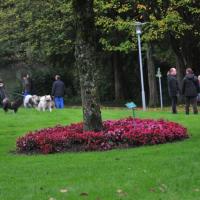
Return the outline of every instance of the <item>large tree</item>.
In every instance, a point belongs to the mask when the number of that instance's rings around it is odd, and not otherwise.
[[[97,55],[96,50],[96,35],[94,19],[93,0],[73,0],[73,9],[75,17],[76,31],[75,52],[76,64],[78,68],[79,72],[81,90],[82,104],[83,108],[84,130],[89,130],[100,131],[102,128],[102,120],[101,115],[99,98],[97,90],[97,78],[98,72],[96,58]]]

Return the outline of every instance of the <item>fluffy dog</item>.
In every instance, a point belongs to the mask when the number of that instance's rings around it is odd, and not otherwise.
[[[23,103],[25,108],[36,107],[37,107],[40,101],[40,97],[36,95],[26,95],[24,99],[24,102]]]
[[[52,99],[50,95],[47,95],[40,97],[40,101],[38,105],[38,108],[36,108],[40,111],[42,111],[49,110],[51,113],[53,106],[54,108],[54,101],[53,103]]]
[[[7,112],[8,112],[9,109],[14,111],[15,114],[17,112],[19,108],[22,104],[23,101],[20,99],[14,100],[16,101],[11,101],[7,98],[4,98],[2,102],[3,108],[4,111]]]

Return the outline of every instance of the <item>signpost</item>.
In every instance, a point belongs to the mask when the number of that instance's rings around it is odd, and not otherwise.
[[[135,103],[133,102],[129,102],[125,104],[128,109],[132,109],[133,113],[133,117],[135,118],[136,117],[135,112],[135,108],[137,107]]]
[[[156,76],[159,80],[159,84],[160,96],[160,101],[161,109],[163,109],[163,103],[162,90],[162,86],[161,79],[162,75],[160,69],[161,68],[158,68]]]

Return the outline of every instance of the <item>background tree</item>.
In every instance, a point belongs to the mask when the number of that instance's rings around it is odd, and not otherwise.
[[[139,106],[141,102],[140,91],[140,81],[138,60],[137,41],[135,30],[134,21],[143,21],[148,22],[143,29],[142,39],[143,43],[142,48],[144,68],[145,88],[146,94],[149,95],[149,106],[155,106],[157,101],[157,83],[155,79],[155,71],[159,66],[163,74],[163,80],[165,80],[167,70],[172,66],[176,66],[178,70],[178,78],[181,82],[186,66],[192,67],[196,73],[200,73],[199,66],[200,60],[199,56],[200,50],[199,23],[200,3],[195,0],[191,1],[179,0],[162,1],[158,0],[147,1],[141,0],[112,0],[108,1],[104,0],[94,0],[95,24],[97,33],[96,44],[99,53],[95,53],[98,58],[98,65],[99,73],[98,77],[100,97],[103,102],[121,102],[120,106],[126,101],[133,99]],[[74,18],[72,6],[72,0],[26,1],[28,0],[3,0],[0,5],[0,77],[1,75],[1,70],[10,66],[18,72],[19,66],[23,66],[25,71],[27,66],[31,67],[35,77],[38,77],[37,73],[45,67],[52,70],[47,74],[43,74],[46,78],[40,78],[40,85],[48,84],[52,81],[45,81],[56,72],[63,73],[66,82],[70,87],[72,98],[71,103],[80,96],[78,69],[74,67],[75,59],[74,55],[75,45],[75,33]],[[167,100],[166,81],[163,81],[164,97],[165,103]],[[49,85],[43,92],[48,91]]]

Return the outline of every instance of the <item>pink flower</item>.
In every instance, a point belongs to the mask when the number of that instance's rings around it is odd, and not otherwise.
[[[126,118],[127,119],[115,120],[109,120],[103,122],[103,131],[99,132],[89,131],[83,131],[83,123],[72,124],[68,126],[57,126],[52,128],[48,128],[33,132],[31,132],[24,136],[17,139],[16,145],[19,152],[25,153],[34,152],[46,154],[51,153],[57,152],[72,151],[100,151],[109,150],[115,148],[127,147],[131,147],[143,145],[149,145],[160,144],[185,139],[189,137],[187,133],[187,129],[177,123],[161,120],[144,119],[140,119]]]

